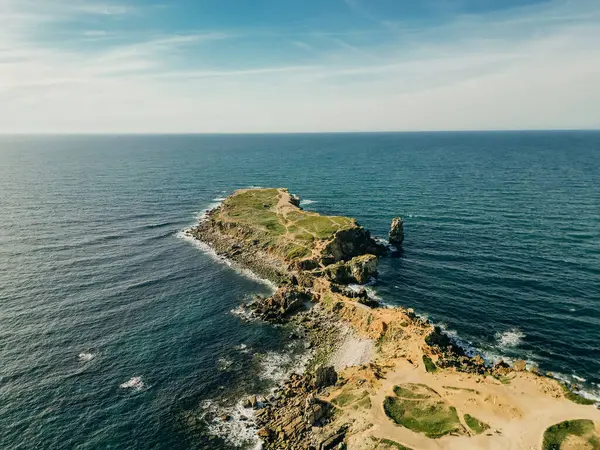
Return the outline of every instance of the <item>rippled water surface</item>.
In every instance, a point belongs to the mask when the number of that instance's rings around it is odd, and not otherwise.
[[[385,237],[392,216],[405,217],[406,239],[401,258],[383,260],[377,293],[385,302],[413,307],[491,357],[520,357],[567,378],[585,379],[586,391],[597,394],[600,371],[600,132],[535,133],[502,133],[213,136],[1,137],[0,147],[0,447],[15,449],[48,448],[231,448],[236,442],[210,437],[220,430],[196,418],[205,413],[219,414],[221,403],[232,405],[241,394],[265,390],[295,364],[297,348],[287,348],[286,330],[244,321],[231,312],[250,295],[269,292],[270,286],[241,274],[180,237],[180,231],[193,223],[198,214],[237,188],[251,186],[286,186],[305,200],[305,207],[321,212],[354,216],[377,236]],[[253,434],[236,420],[221,435],[238,438]]]

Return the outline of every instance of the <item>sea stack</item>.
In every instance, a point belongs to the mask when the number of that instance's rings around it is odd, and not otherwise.
[[[399,217],[395,217],[392,221],[390,230],[388,240],[391,245],[402,245],[404,238],[403,219]]]

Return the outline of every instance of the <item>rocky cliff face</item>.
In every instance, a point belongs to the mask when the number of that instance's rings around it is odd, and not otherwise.
[[[323,272],[326,278],[336,283],[343,284],[355,283],[360,284],[365,284],[372,278],[377,276],[377,256],[370,254],[358,256],[346,262],[342,261],[327,266]]]
[[[347,261],[357,256],[368,254],[380,256],[384,255],[387,251],[384,245],[379,244],[371,237],[370,232],[361,227],[357,227],[339,231],[334,235],[332,239],[324,248],[321,255],[321,263],[326,266],[341,261]]]

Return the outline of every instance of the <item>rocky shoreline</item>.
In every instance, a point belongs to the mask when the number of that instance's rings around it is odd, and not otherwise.
[[[388,448],[363,446],[364,436],[374,424],[363,423],[359,413],[375,395],[378,380],[382,380],[400,364],[409,364],[431,374],[441,371],[468,374],[484,381],[488,377],[502,383],[514,373],[526,372],[525,361],[517,361],[512,366],[502,361],[491,367],[480,356],[469,356],[439,329],[415,315],[413,311],[400,308],[383,308],[362,289],[349,289],[348,284],[363,284],[377,276],[377,259],[387,254],[389,250],[371,237],[370,233],[351,219],[326,217],[330,222],[324,223],[323,217],[300,209],[298,198],[283,190],[239,190],[220,206],[208,212],[205,219],[186,233],[209,245],[217,254],[233,261],[274,283],[278,289],[271,297],[258,297],[244,307],[255,317],[274,323],[294,323],[297,329],[289,339],[304,339],[313,356],[304,374],[293,374],[266,399],[249,398],[246,407],[256,409],[256,422],[264,449],[342,449],[354,442],[353,448]],[[335,368],[331,365],[331,356],[340,345],[341,331],[344,327],[373,343],[377,351],[371,360],[355,366]],[[403,220],[395,217],[390,230],[389,242],[399,248],[404,239]],[[351,397],[356,409],[349,413],[345,406],[346,397]],[[546,389],[555,397],[561,396],[550,385]],[[526,376],[541,377],[537,372]]]

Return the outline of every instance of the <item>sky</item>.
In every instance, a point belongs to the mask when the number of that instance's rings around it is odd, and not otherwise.
[[[400,131],[514,129],[600,129],[600,0],[101,0],[0,0],[0,133],[234,133],[257,132]]]

